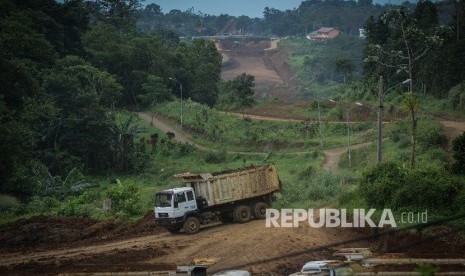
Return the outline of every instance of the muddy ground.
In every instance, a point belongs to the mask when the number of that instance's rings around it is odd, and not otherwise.
[[[178,265],[190,265],[200,260],[209,264],[208,271],[210,273],[226,269],[245,269],[258,273],[281,275],[296,271],[308,260],[334,259],[332,254],[338,249],[348,247],[367,247],[380,254],[396,253],[406,257],[437,258],[465,258],[465,244],[462,236],[445,227],[434,227],[423,233],[402,232],[378,238],[372,238],[375,232],[365,229],[323,228],[311,228],[303,223],[297,228],[265,228],[265,221],[254,221],[244,224],[227,224],[215,223],[205,227],[197,235],[172,234],[154,225],[153,212],[148,212],[146,216],[136,223],[130,224],[119,221],[99,222],[84,218],[50,217],[35,217],[31,219],[19,221],[0,231],[0,275],[48,275],[69,272],[156,271],[173,269]]]

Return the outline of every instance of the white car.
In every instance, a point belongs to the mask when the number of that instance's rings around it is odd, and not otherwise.
[[[316,275],[326,275],[335,276],[336,274],[334,268],[330,266],[327,265],[329,264],[333,264],[340,263],[340,261],[334,260],[323,260],[319,261],[312,261],[305,263],[300,272],[294,273],[289,276],[295,276]]]

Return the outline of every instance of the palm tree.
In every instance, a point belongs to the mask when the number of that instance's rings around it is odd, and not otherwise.
[[[110,131],[114,134],[113,139],[114,144],[113,151],[113,156],[114,162],[118,164],[119,169],[126,170],[129,168],[130,162],[130,156],[134,148],[134,138],[136,135],[145,131],[143,127],[133,124],[133,122],[136,114],[132,113],[129,117],[123,119],[123,116],[119,115],[115,118],[115,122],[114,125],[110,127]]]

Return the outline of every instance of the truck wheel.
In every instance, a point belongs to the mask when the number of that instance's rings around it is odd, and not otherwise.
[[[249,206],[241,205],[239,206],[237,206],[234,211],[234,217],[236,222],[243,223],[249,222],[251,219],[251,210]]]
[[[184,231],[188,234],[194,234],[199,232],[200,228],[200,222],[198,218],[196,217],[190,217],[184,222],[183,227]]]
[[[224,223],[230,223],[234,221],[233,214],[230,212],[226,213],[221,213],[219,216],[219,220]]]
[[[181,227],[168,227],[167,230],[171,233],[178,233],[181,229]]]
[[[266,217],[266,209],[270,208],[269,207],[267,203],[261,202],[259,202],[255,204],[253,210],[253,214],[256,219],[265,219]]]

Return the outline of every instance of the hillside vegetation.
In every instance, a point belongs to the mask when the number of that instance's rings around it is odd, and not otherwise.
[[[283,184],[283,193],[276,203],[278,207],[312,208],[327,206],[382,208],[401,210],[430,210],[436,217],[464,212],[465,134],[452,141],[445,136],[436,116],[463,118],[465,101],[464,66],[465,20],[460,18],[464,3],[420,1],[416,6],[377,6],[365,1],[304,1],[298,9],[290,11],[264,10],[265,20],[202,15],[178,11],[162,14],[154,3],[143,8],[138,1],[122,1],[123,9],[113,6],[115,2],[105,0],[90,2],[75,0],[58,3],[53,0],[2,0],[0,4],[0,72],[2,83],[0,91],[0,208],[2,223],[39,214],[93,217],[101,219],[139,217],[152,208],[151,197],[155,191],[177,185],[172,175],[184,171],[207,172],[275,162]],[[288,36],[302,34],[323,24],[341,28],[344,33],[334,40],[322,42],[310,42],[303,38],[291,37],[281,40],[280,45],[291,52],[288,61],[297,71],[297,94],[312,101],[294,108],[303,121],[257,121],[244,117],[245,109],[258,105],[254,93],[254,77],[244,73],[229,81],[221,80],[221,57],[211,39],[181,39],[180,36],[208,35],[227,31],[223,28],[233,24],[237,33]],[[374,146],[359,149],[343,157],[338,172],[322,171],[326,150],[376,140],[375,120],[380,74],[386,91],[385,112],[391,123],[383,125],[385,162],[377,165]],[[174,126],[191,135],[194,141],[208,149],[203,151],[191,145],[177,142],[172,133],[164,133],[136,116],[137,111],[152,112],[168,118]],[[277,108],[281,102],[257,100],[260,108]],[[333,7],[334,15],[326,21],[318,11]],[[103,210],[104,199],[112,199],[112,211]],[[366,39],[361,41],[356,30],[366,27]],[[223,113],[224,109],[235,109],[244,116]],[[446,10],[457,16],[447,17]]]

